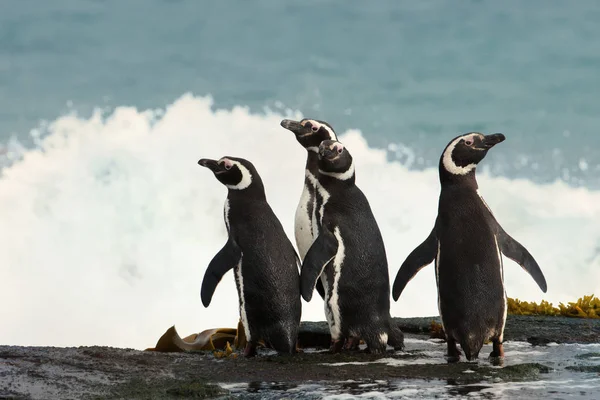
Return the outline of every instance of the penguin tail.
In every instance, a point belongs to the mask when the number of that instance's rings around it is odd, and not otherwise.
[[[461,347],[464,352],[466,359],[470,361],[477,359],[484,342],[483,338],[473,334],[474,333],[469,333],[462,336],[460,342]]]

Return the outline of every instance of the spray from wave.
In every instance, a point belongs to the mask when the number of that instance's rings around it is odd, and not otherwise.
[[[104,119],[100,111],[88,119],[65,115],[52,123],[36,148],[24,151],[20,160],[4,168],[0,180],[0,261],[1,343],[20,345],[106,345],[142,348],[152,346],[165,329],[175,323],[182,334],[219,326],[236,326],[238,318],[237,297],[231,271],[223,278],[208,309],[201,305],[199,291],[205,268],[227,238],[221,211],[227,190],[195,162],[202,157],[240,156],[252,160],[264,180],[268,199],[293,243],[293,218],[302,188],[305,153],[290,133],[279,126],[281,118],[301,115],[253,114],[241,106],[230,110],[213,110],[211,98],[184,95],[163,111],[139,111],[123,106]],[[509,296],[529,300],[569,301],[583,294],[600,291],[600,192],[571,187],[559,181],[547,185],[492,176],[479,172],[480,191],[506,230],[530,250],[546,274],[549,290],[545,296],[530,277],[515,263],[505,258],[505,276]],[[391,281],[407,254],[428,235],[435,219],[439,189],[437,170],[414,171],[397,162],[387,162],[387,150],[370,148],[360,132],[352,130],[339,135],[357,162],[357,183],[368,197],[383,234],[388,253]],[[429,266],[411,281],[397,304],[392,302],[392,316],[424,316],[437,314],[437,299],[433,266]],[[323,303],[317,295],[310,303],[303,302],[303,320],[324,320]],[[446,143],[431,143],[441,151]],[[487,157],[503,150],[499,145]]]

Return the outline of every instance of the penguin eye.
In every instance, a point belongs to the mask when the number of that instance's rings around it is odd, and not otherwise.
[[[465,143],[467,146],[471,146],[473,145],[473,141],[470,139],[468,140],[466,140]]]
[[[227,164],[226,162],[225,167],[225,169],[228,170],[230,170],[232,166],[231,164]]]
[[[342,154],[343,153],[343,149],[342,147],[338,147],[337,150],[338,154]]]
[[[312,127],[311,125],[311,129],[313,132],[317,132],[319,129],[319,127],[315,125],[313,125]]]

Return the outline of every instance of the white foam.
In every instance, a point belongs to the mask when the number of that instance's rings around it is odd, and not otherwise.
[[[255,115],[240,107],[229,110],[213,110],[211,99],[184,95],[162,113],[142,112],[122,106],[105,120],[99,113],[87,120],[68,115],[53,122],[50,135],[42,140],[40,149],[26,151],[22,160],[5,169],[0,179],[0,304],[0,343],[28,345],[109,345],[142,348],[153,346],[166,329],[175,323],[182,336],[216,326],[237,327],[238,303],[232,272],[227,273],[216,290],[209,309],[202,308],[199,291],[205,268],[227,239],[222,209],[227,190],[210,172],[197,165],[197,159],[239,155],[252,161],[263,178],[268,199],[293,244],[294,213],[302,190],[306,152],[279,123],[283,117],[301,119],[301,115]],[[531,301],[571,301],[584,294],[600,293],[600,192],[571,187],[561,182],[541,186],[524,179],[493,178],[479,174],[480,191],[507,232],[531,251],[547,277],[548,293],[544,296],[530,276],[511,260],[505,259],[505,278],[508,296]],[[370,148],[359,132],[352,130],[340,135],[340,140],[350,151],[356,164],[357,183],[369,199],[386,243],[392,283],[405,257],[427,237],[435,220],[439,188],[437,168],[415,172],[400,164],[386,161],[386,150]],[[437,297],[433,264],[420,272],[407,286],[398,303],[392,302],[392,316],[428,316],[437,314]],[[316,295],[309,304],[303,302],[303,320],[324,320],[323,301]]]

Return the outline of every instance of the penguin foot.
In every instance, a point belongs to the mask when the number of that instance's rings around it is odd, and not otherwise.
[[[460,360],[460,356],[447,356],[446,359],[449,364],[451,364],[458,363]]]
[[[392,326],[391,330],[390,328],[389,336],[387,344],[393,347],[394,351],[402,351],[405,349],[404,340],[404,335],[402,331],[397,327],[396,326]]]
[[[448,350],[447,359],[449,363],[455,363],[459,361],[460,359],[461,353],[457,346],[456,340],[449,338],[447,340],[447,348]]]
[[[336,339],[332,341],[330,349],[330,352],[335,354],[336,353],[340,353],[342,350],[344,345],[344,341],[341,339]]]
[[[493,350],[490,355],[490,357],[501,358],[499,357],[504,357],[503,343],[499,342],[498,340],[494,340],[493,343]]]
[[[494,356],[494,352],[490,353],[490,364],[493,366],[503,366],[504,364],[504,357],[500,357]]]
[[[374,347],[368,347],[367,350],[368,354],[379,355],[383,354],[387,351],[380,349],[382,348]]]
[[[503,366],[504,356],[503,344],[498,340],[494,340],[493,343],[493,350],[490,354],[490,362],[495,366]]]
[[[351,336],[346,339],[344,346],[344,350],[355,351],[359,350],[360,338],[358,337]]]
[[[256,343],[252,342],[248,342],[244,350],[244,357],[246,357],[248,358],[256,356]]]
[[[394,351],[403,351],[405,350],[405,346],[403,343],[399,345],[394,345],[393,347]]]

